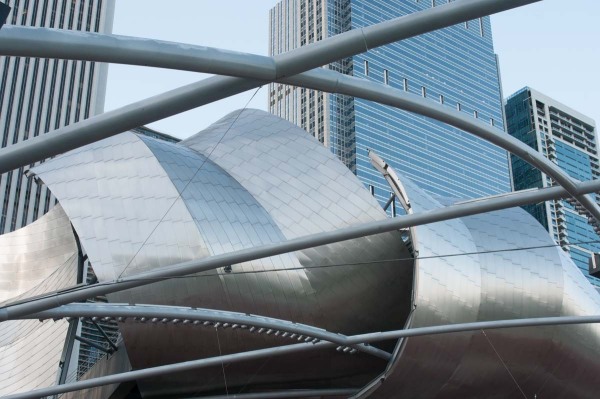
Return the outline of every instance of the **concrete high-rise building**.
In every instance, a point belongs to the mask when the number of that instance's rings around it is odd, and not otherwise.
[[[426,190],[434,194],[452,197],[478,197],[510,191],[508,157],[505,151],[448,125],[394,108],[355,98],[271,83],[269,94],[269,111],[306,129],[332,151],[366,184],[372,186],[375,194],[382,203],[388,199],[390,191],[388,184],[370,164],[367,150],[372,150],[402,174],[411,178]],[[330,64],[328,68],[347,74],[381,83],[456,109],[504,130],[504,121],[497,58],[494,54],[490,19],[486,17],[436,31],[392,44]],[[353,29],[357,29],[436,6],[436,1],[392,0],[283,0],[270,11],[270,55],[275,55]]]
[[[600,178],[600,162],[595,124],[592,119],[527,86],[512,95],[506,101],[507,128],[510,134],[528,145],[555,163],[573,178],[582,181]],[[545,227],[559,244],[568,252],[575,263],[596,287],[600,287],[600,280],[588,275],[588,262],[592,253],[600,251],[600,237],[596,231],[594,220],[580,205],[572,201],[555,200],[523,207]],[[551,178],[515,156],[511,156],[514,189],[519,190],[537,187],[548,187],[554,185]],[[595,200],[600,203],[600,196],[595,195]]]
[[[22,57],[0,57],[0,131],[3,148],[103,112],[108,65],[92,62]],[[114,11],[114,0],[9,0],[7,3],[12,9],[5,24],[107,33],[111,33]],[[24,174],[26,167],[0,175],[0,234],[12,231],[32,222],[45,213],[54,205],[55,200],[49,191]]]

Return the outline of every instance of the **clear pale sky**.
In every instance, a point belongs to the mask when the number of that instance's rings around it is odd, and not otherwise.
[[[524,86],[530,86],[555,99],[600,122],[600,20],[600,0],[545,0],[538,3],[493,16],[492,21],[495,51],[499,54],[504,95],[508,96]],[[170,2],[154,0],[117,0],[113,33],[117,34],[197,44],[259,54],[267,55],[268,31],[268,11],[278,0],[178,0]],[[106,110],[114,109],[130,103],[208,77],[201,74],[112,64],[109,69]],[[252,96],[252,91],[149,125],[160,131],[182,138],[196,133],[235,109],[242,108]],[[259,91],[248,107],[266,109],[266,87]]]

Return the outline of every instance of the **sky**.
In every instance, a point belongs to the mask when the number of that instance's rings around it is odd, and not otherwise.
[[[492,22],[495,51],[499,55],[503,90],[505,97],[525,86],[529,86],[600,122],[600,75],[598,71],[600,64],[600,0],[545,0],[540,2],[492,16]],[[178,0],[171,2],[152,0],[119,0],[116,5],[113,34],[143,37],[201,45],[263,55],[268,54],[268,12],[278,0]],[[203,74],[142,67],[111,64],[109,68],[108,84],[105,111],[111,110],[131,103],[209,77]],[[257,93],[253,90],[149,125],[153,128],[180,138],[185,138],[198,132],[232,111],[245,106],[267,110],[267,88],[263,87]]]

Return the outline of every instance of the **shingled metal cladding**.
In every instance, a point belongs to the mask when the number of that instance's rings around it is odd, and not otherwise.
[[[35,168],[34,172],[45,182],[60,201],[75,228],[101,282],[195,258],[205,257],[385,218],[385,214],[363,186],[336,158],[305,132],[283,120],[261,111],[245,110],[232,113],[194,137],[176,144],[125,133],[74,151]],[[526,212],[516,209],[417,227],[415,236],[419,259],[413,260],[398,231],[233,265],[230,269],[203,273],[108,295],[115,302],[193,306],[257,314],[303,323],[346,334],[401,329],[409,319],[410,327],[521,317],[600,314],[600,298],[570,261],[556,247],[502,252],[497,250],[554,245],[546,233]],[[229,393],[276,388],[362,387],[385,372],[385,382],[373,385],[365,397],[451,397],[456,396],[507,397],[522,389],[529,395],[593,397],[600,387],[589,374],[599,367],[600,330],[595,325],[515,329],[419,337],[404,340],[390,363],[362,354],[351,356],[333,351],[311,351],[283,358],[232,364],[225,369]],[[200,329],[173,323],[139,324],[129,320],[120,327],[134,369],[285,344],[290,341],[271,335],[253,335],[241,330]],[[225,386],[221,367],[137,382],[145,397],[221,392]],[[403,178],[415,213],[441,207],[440,203]],[[391,351],[393,342],[382,346]]]
[[[101,282],[182,261],[280,241],[313,232],[329,231],[356,223],[383,219],[387,216],[355,177],[317,142],[300,129],[262,111],[246,111],[241,115],[231,114],[194,139],[177,145],[126,133],[74,151],[36,168],[35,173],[48,185],[66,210]],[[307,324],[312,323],[331,331],[349,334],[401,328],[409,311],[413,263],[397,232],[380,235],[240,264],[232,266],[232,274],[222,270],[193,278],[177,279],[109,296],[110,301],[195,306],[258,314]],[[133,368],[137,368],[289,343],[279,338],[228,330],[217,333],[171,325],[149,326],[128,323],[121,328]],[[367,382],[386,362],[369,356],[313,352],[267,362],[232,365],[227,369],[228,386],[286,383],[300,387],[308,380],[317,381],[310,387],[329,386],[332,380],[358,387]],[[200,381],[191,373],[138,382],[143,393],[159,395],[171,392],[205,391],[222,388],[222,369],[208,369]],[[217,149],[227,150],[227,155],[210,154],[210,147],[226,132]],[[242,161],[243,172],[234,168],[224,159]],[[370,266],[372,261],[393,259]]]
[[[573,263],[533,218],[520,208],[516,208],[416,227],[420,256],[416,268],[415,309],[409,328],[472,321],[482,321],[534,317],[600,314],[600,297]],[[543,398],[595,398],[600,385],[594,375],[600,364],[600,325],[566,326],[480,331],[468,333],[428,336],[405,339],[400,355],[386,373],[384,382],[373,387],[357,397],[388,398],[399,394],[421,398],[472,397],[500,398],[525,396]],[[449,205],[455,201],[442,198],[433,199],[408,179],[402,179],[416,213]]]
[[[57,206],[33,224],[14,232],[0,236],[0,304],[24,299],[72,286],[76,283],[78,259],[78,250],[69,221],[61,207]],[[41,323],[36,320],[20,320],[0,323],[0,395],[28,391],[32,389],[49,386],[55,383],[68,326],[67,322],[63,320]]]

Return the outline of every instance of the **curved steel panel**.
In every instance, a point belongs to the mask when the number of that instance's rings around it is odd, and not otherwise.
[[[52,210],[32,224],[17,231],[0,236],[0,271],[2,278],[0,293],[1,303],[23,299],[72,286],[76,284],[78,261],[78,250],[69,220],[60,206],[55,206]],[[48,322],[41,323],[36,320],[3,321],[0,325],[0,395],[28,391],[32,389],[49,386],[55,383],[68,325],[66,321]]]
[[[175,187],[149,149],[133,133],[125,133],[73,151],[36,167],[32,170],[52,191],[59,200],[77,232],[81,242],[89,257],[99,281],[115,280],[126,269],[144,270],[185,260],[207,256],[209,253]]]
[[[426,235],[433,229],[439,232],[449,229],[449,221],[416,228],[420,246],[428,248],[448,241],[459,242],[465,239],[470,240],[471,250],[453,251],[437,247],[434,252],[420,252],[420,257],[472,253],[468,255],[444,257],[454,267],[445,270],[435,266],[436,259],[418,259],[416,307],[411,327],[462,322],[466,316],[478,321],[533,317],[600,314],[600,297],[568,257],[555,244],[544,229],[526,212],[517,208],[469,217],[450,222],[461,224],[468,235],[445,234],[437,239]],[[553,327],[520,328],[407,339],[402,353],[385,381],[368,397],[385,398],[395,395],[405,395],[423,398],[459,397],[477,397],[500,398],[520,395],[558,398],[595,397],[599,387],[593,374],[600,366],[600,328],[597,324]],[[407,179],[403,179],[407,187],[412,204],[420,211],[442,206],[437,200],[428,196]],[[470,276],[458,290],[453,291],[448,287],[458,275]],[[446,309],[445,317],[425,317],[436,315],[442,309]],[[468,269],[468,258],[474,260],[475,268]],[[438,199],[448,206],[452,200]],[[531,248],[518,251],[514,248]]]
[[[76,249],[71,225],[69,221],[61,207],[56,207],[49,211],[43,218],[24,228],[0,236],[0,304],[24,293],[41,283],[62,264],[70,258]]]
[[[287,239],[325,231],[330,231],[352,225],[386,218],[385,213],[359,181],[336,157],[305,131],[283,119],[259,110],[248,109],[233,112],[198,134],[181,143],[204,154],[234,177],[266,210]],[[319,325],[325,328],[350,334],[365,332],[364,328],[377,325],[381,328],[399,328],[408,315],[412,280],[412,259],[402,242],[399,232],[393,232],[314,248],[295,253],[302,265],[308,269],[307,273],[317,295],[323,295],[318,302],[325,312],[318,316]],[[354,317],[361,321],[352,324],[326,315],[332,311],[339,312],[347,302],[349,293],[360,293],[362,299],[353,303]],[[382,325],[383,312],[373,312],[375,308],[394,309],[386,325]],[[327,265],[357,265],[353,267],[323,268]],[[378,260],[377,267],[366,266]],[[381,296],[382,292],[395,294]],[[388,262],[380,262],[385,259],[393,259]],[[402,263],[394,259],[406,259]]]
[[[126,134],[74,151],[38,167],[33,170],[50,187],[69,215],[101,281],[181,261],[279,241],[313,232],[328,231],[363,221],[382,219],[386,216],[357,180],[324,148],[306,133],[285,121],[261,111],[246,111],[239,118],[235,112],[197,136],[202,149]],[[286,319],[348,334],[400,328],[409,309],[412,262],[397,232],[353,241],[351,246],[336,244],[232,266],[232,274],[222,270],[184,279],[176,279],[110,296],[111,301],[134,303],[153,303],[214,308]],[[121,327],[133,368],[139,368],[283,344],[274,340],[227,330],[219,333],[218,343],[214,331],[192,331],[174,325],[145,326],[128,322]],[[287,382],[301,388],[306,380],[319,381],[311,386],[324,386],[335,380],[358,387],[386,365],[383,361],[360,355],[349,358],[344,354],[315,352],[274,360],[263,366],[264,375],[252,377],[252,371],[260,366],[255,363],[232,365],[226,374],[229,386]],[[145,395],[209,390],[222,388],[222,370],[207,370],[206,381],[196,381],[189,373],[139,383]],[[219,133],[228,132],[217,148],[228,150],[228,159],[243,160],[244,167],[251,175],[234,174],[229,164],[216,154],[202,153]],[[370,264],[385,259],[408,259],[403,262],[395,261]],[[281,165],[277,169],[270,166],[277,156]],[[390,316],[386,309],[397,309]]]
[[[417,241],[416,245],[419,249],[416,268],[414,300],[411,321],[407,328],[463,322],[476,321],[480,299],[482,283],[478,257],[472,253],[477,251],[470,231],[460,219],[453,220],[415,227]],[[371,396],[384,398],[391,397],[400,392],[417,397],[429,397],[439,388],[435,383],[450,378],[456,369],[473,333],[469,332],[440,337],[436,336],[405,339],[399,356],[389,369],[387,379]],[[414,212],[419,213],[441,207],[441,204],[410,181],[400,176],[406,190]],[[448,254],[473,254],[460,257],[460,260],[441,256]]]
[[[334,156],[299,128],[261,111],[245,110],[232,113],[203,132],[177,145],[126,134],[81,149],[36,168],[36,172],[49,185],[71,218],[95,267],[108,279],[196,257],[208,256],[385,218],[385,214],[358,181]],[[412,294],[413,261],[397,232],[334,244],[232,266],[231,272],[219,270],[110,295],[116,301],[213,308],[290,320],[349,335],[402,328],[414,296],[410,327],[499,319],[600,313],[600,297],[561,251],[556,248],[510,252],[506,249],[552,245],[547,233],[522,210],[510,210],[416,227],[418,259]],[[586,397],[597,391],[590,373],[598,368],[598,326],[528,328],[407,338],[384,383],[373,391],[372,397],[415,396],[424,398],[463,396],[509,396],[521,389],[530,394]],[[362,355],[350,357],[334,352],[311,351],[285,358],[236,364],[226,368],[228,387],[305,387],[308,380],[316,388],[331,384],[358,388],[383,371],[385,363]],[[270,338],[251,336],[232,330],[193,331],[172,323],[144,326],[129,320],[121,326],[133,367],[139,368],[279,345]],[[219,391],[224,385],[222,368],[206,368],[201,382],[190,372],[138,383],[145,396]],[[433,199],[408,180],[402,180],[417,214],[452,203],[449,199]]]

